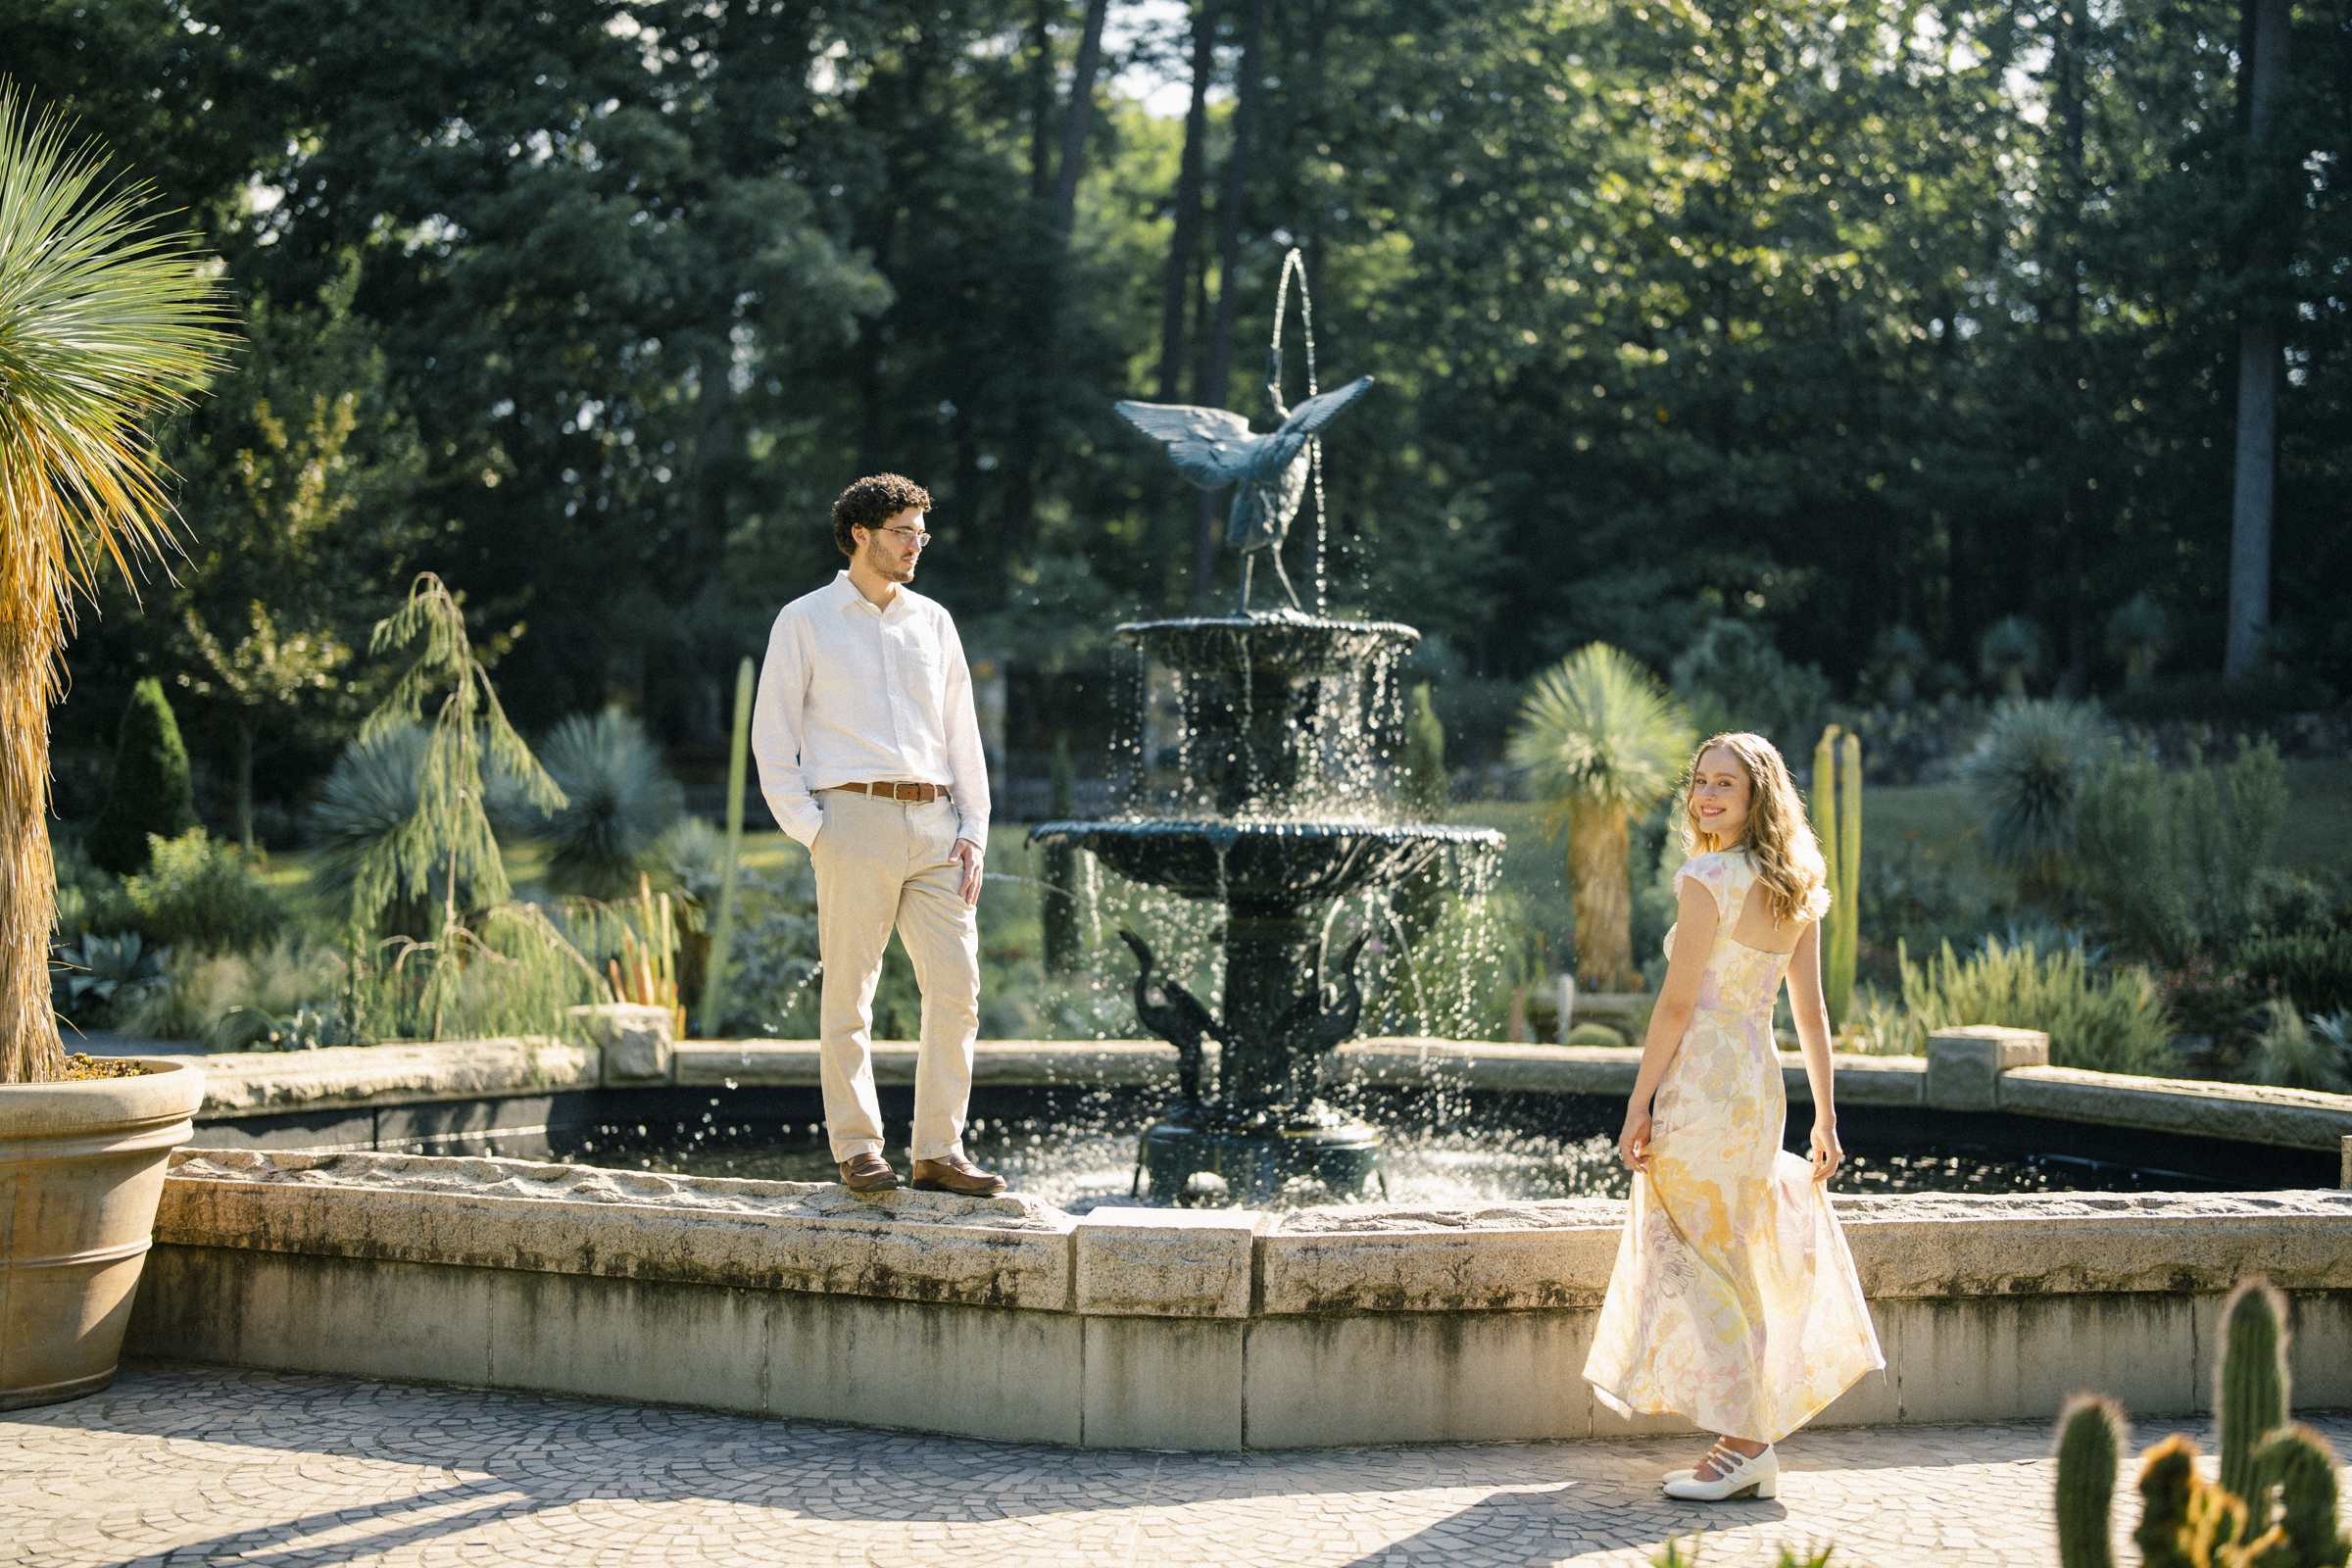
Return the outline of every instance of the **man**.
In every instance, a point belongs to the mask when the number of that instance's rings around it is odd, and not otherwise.
[[[871,1061],[871,1004],[888,940],[895,925],[913,963],[923,1001],[910,1155],[915,1189],[977,1196],[1001,1194],[1006,1182],[972,1165],[960,1148],[971,1079],[979,986],[975,914],[991,803],[968,668],[950,613],[908,588],[925,543],[930,495],[902,475],[862,478],[843,492],[831,510],[835,543],[851,563],[830,585],[785,606],[774,625],[759,690],[752,741],[766,801],[782,828],[809,850],[816,884],[821,963],[821,1086],[831,1149],[845,1185],[857,1193],[895,1189],[899,1177],[886,1159]]]

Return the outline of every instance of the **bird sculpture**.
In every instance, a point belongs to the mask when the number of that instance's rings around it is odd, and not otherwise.
[[[1155,960],[1150,947],[1124,927],[1117,932],[1136,955],[1140,967],[1133,989],[1139,1018],[1149,1029],[1177,1048],[1180,1097],[1186,1106],[1200,1107],[1204,1036],[1224,1043],[1226,1036],[1206,1007],[1180,983],[1173,980],[1152,981]]]
[[[1357,936],[1340,959],[1339,993],[1329,1010],[1325,1009],[1322,983],[1313,957],[1306,964],[1307,987],[1278,1022],[1277,1031],[1290,1045],[1291,1093],[1294,1103],[1304,1103],[1314,1097],[1321,1056],[1354,1036],[1364,1001],[1356,971],[1357,961],[1370,937],[1368,933]]]
[[[1281,563],[1280,548],[1302,500],[1310,472],[1310,444],[1318,432],[1372,384],[1374,377],[1366,375],[1333,391],[1310,397],[1294,411],[1283,407],[1277,352],[1266,387],[1281,424],[1272,432],[1254,433],[1244,416],[1221,409],[1121,401],[1115,411],[1143,434],[1162,443],[1180,474],[1205,491],[1237,485],[1225,542],[1245,554],[1240,608],[1247,612],[1253,553],[1265,549],[1294,609],[1299,604]]]

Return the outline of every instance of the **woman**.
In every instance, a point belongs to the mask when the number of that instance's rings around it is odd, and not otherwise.
[[[1827,1016],[1820,978],[1820,920],[1830,905],[1824,858],[1783,759],[1760,735],[1723,734],[1702,743],[1690,765],[1682,835],[1693,854],[1677,874],[1679,924],[1666,938],[1670,966],[1657,1000],[1619,1145],[1636,1176],[1630,1211],[1585,1377],[1620,1414],[1677,1412],[1722,1435],[1696,1467],[1666,1476],[1667,1495],[1697,1500],[1775,1495],[1779,1469],[1772,1446],[1884,1360],[1825,1184],[1839,1165]],[[1810,1164],[1781,1150],[1787,1103],[1772,1026],[1774,1001],[1785,976],[1814,1104]]]

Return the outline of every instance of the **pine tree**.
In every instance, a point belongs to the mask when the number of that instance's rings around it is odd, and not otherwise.
[[[151,858],[149,835],[173,839],[196,825],[188,755],[173,713],[157,678],[139,680],[122,721],[110,789],[86,844],[92,862],[124,877],[146,871]]]

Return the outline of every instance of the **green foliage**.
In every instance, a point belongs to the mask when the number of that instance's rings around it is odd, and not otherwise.
[[[2005,697],[2022,702],[2027,696],[2027,682],[2038,673],[2043,656],[2043,640],[2039,628],[2023,616],[2011,615],[1995,623],[1980,641],[1979,660],[1982,674],[1998,681]]]
[[[1624,1048],[1630,1044],[1625,1035],[1613,1027],[1595,1022],[1587,1021],[1573,1025],[1564,1043],[1570,1047]]]
[[[2352,926],[2321,931],[2305,930],[2257,937],[2238,946],[2231,957],[2256,984],[2276,986],[2306,1015],[2352,1011]]]
[[[151,677],[137,682],[122,719],[108,794],[85,841],[90,859],[99,867],[124,876],[146,869],[151,838],[175,839],[196,826],[189,760],[178,726],[159,681]]]
[[[637,720],[613,708],[592,717],[576,715],[562,722],[541,745],[540,760],[564,803],[546,817],[544,835],[551,846],[547,881],[552,889],[607,900],[624,896],[634,888],[651,845],[680,816],[682,793]]]
[[[2053,944],[2045,951],[2029,942],[2005,944],[1989,937],[1978,951],[1960,957],[1948,942],[1925,962],[1914,962],[1905,951],[1899,960],[1907,1027],[1917,1041],[1941,1028],[1970,1024],[1990,1024],[2043,1031],[2049,1035],[2052,1064],[2100,1071],[2162,1075],[2173,1067],[2164,1006],[2150,972],[2132,964],[2099,976],[2078,945]]]
[[[706,857],[706,863],[716,867],[715,915],[706,968],[700,1024],[704,1037],[711,1037],[717,1022],[724,1015],[727,989],[732,980],[747,784],[749,734],[754,708],[757,674],[754,661],[745,657],[738,667],[730,749],[724,839],[716,857]],[[699,830],[697,836],[707,840],[709,829],[697,819],[684,819],[669,837],[683,830]],[[682,885],[687,878],[681,868],[673,877]]]
[[[1818,731],[1832,699],[1831,683],[1817,665],[1797,666],[1783,656],[1764,627],[1753,621],[1725,616],[1709,620],[1670,664],[1669,677],[1674,691],[1690,708],[1699,735],[1744,730],[1765,734],[1788,756],[1799,755],[1804,738]]]
[[[65,941],[82,933],[112,935],[133,927],[138,914],[124,891],[122,879],[93,865],[79,838],[52,836],[50,846],[56,893],[53,937]]]
[[[351,908],[362,868],[387,855],[393,858],[397,888],[420,888],[417,894],[400,893],[376,918],[375,934],[401,933],[420,940],[436,929],[449,899],[447,859],[427,845],[422,853],[402,833],[416,813],[420,775],[430,739],[422,725],[405,724],[348,746],[321,786],[307,817],[307,835],[318,853],[314,885],[340,907]],[[454,899],[459,908],[473,909],[488,902],[481,890],[462,878]]]
[[[747,868],[740,873],[740,909],[736,960],[727,986],[725,1007],[713,1026],[717,1038],[815,1038],[818,1032],[818,974],[820,965],[813,874],[805,857],[796,855],[775,874]],[[883,1014],[877,1002],[876,1038],[883,1038]]]
[[[213,841],[201,826],[172,840],[152,839],[149,872],[127,878],[123,888],[149,940],[196,955],[265,946],[273,941],[289,917],[283,902],[255,871],[251,856],[233,843]]]
[[[504,902],[510,890],[485,805],[489,770],[505,773],[524,804],[552,812],[567,803],[510,724],[468,637],[463,612],[440,579],[430,572],[418,574],[403,609],[375,625],[370,651],[378,656],[421,643],[416,658],[359,732],[361,744],[382,743],[423,722],[427,705],[436,709],[417,762],[415,807],[387,834],[358,849],[352,878],[352,922],[357,930],[378,930],[397,906],[437,894],[443,904],[443,929],[456,924],[459,889],[468,889],[479,907]],[[454,961],[462,946],[441,950],[443,959]]]
[[[2105,628],[2108,653],[2125,666],[2129,690],[2141,692],[2152,684],[2158,663],[2169,642],[2170,626],[2165,611],[2144,588],[2110,614]]]
[[[147,994],[170,986],[172,976],[166,966],[172,951],[147,944],[134,930],[112,937],[85,934],[76,943],[54,949],[51,960],[52,1005],[60,1015],[79,1019],[105,1018],[116,1006],[134,1004]]]
[[[1984,850],[1995,862],[2016,872],[2028,897],[2048,907],[2062,906],[2070,887],[2081,826],[2077,804],[2105,734],[2096,710],[2086,705],[2055,700],[2004,704],[1993,715],[1978,745],[1960,766],[1960,777],[1974,794],[1984,818]]]
[[[2245,1078],[2257,1083],[2332,1093],[2352,1093],[2352,1012],[2306,1020],[2290,1001],[2274,998],[2265,1005],[2265,1025],[2245,1065]]]
[[[2059,1419],[2055,1509],[2062,1568],[2113,1568],[2110,1535],[2113,1499],[2120,1455],[2127,1445],[2122,1412],[2112,1399],[2079,1394],[2068,1402]]]
[[[2142,1518],[2132,1537],[2142,1552],[2142,1568],[2212,1568],[2211,1564],[2197,1560],[2206,1554],[2189,1545],[2209,1485],[2196,1474],[2197,1446],[2184,1436],[2173,1435],[2144,1456],[2136,1488],[2142,1496]]]
[[[2224,949],[2258,923],[2266,907],[2265,869],[2275,851],[2287,807],[2286,787],[2276,745],[2245,745],[2228,765],[2192,764],[2170,772],[2145,757],[2115,758],[2091,770],[2075,795],[2071,835],[2082,890],[2128,945],[2169,962],[2179,962],[2196,948]]]
[[[1449,780],[1446,760],[1446,731],[1432,704],[1433,683],[1421,680],[1412,689],[1404,735],[1405,806],[1411,819],[1426,822],[1444,822],[1448,808]]]
[[[2226,1300],[2222,1313],[2225,1352],[2218,1375],[2215,1404],[2221,1446],[2219,1484],[2232,1494],[2249,1500],[2260,1497],[2255,1453],[2265,1440],[2285,1423],[2289,1402],[2287,1308],[2284,1298],[2261,1278],[2241,1281]]]
[[[330,948],[294,936],[249,951],[178,952],[170,959],[170,987],[149,993],[121,1016],[122,1032],[132,1038],[193,1043],[208,1051],[286,1049],[299,1044],[357,1043],[331,1022],[345,985],[345,964]]]
[[[358,1033],[368,1039],[461,1040],[505,1037],[563,1037],[576,1034],[569,1007],[612,1001],[610,985],[538,906],[504,901],[474,915],[469,922],[445,924],[432,942],[420,943],[397,936],[365,953],[353,968],[347,994]]]

